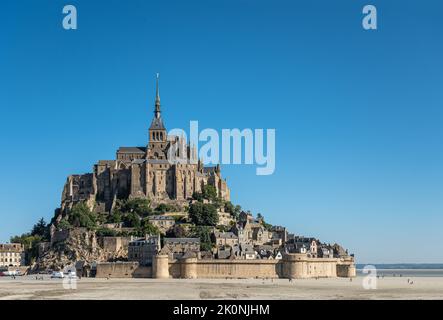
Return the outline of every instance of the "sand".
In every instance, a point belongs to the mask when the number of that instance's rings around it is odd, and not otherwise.
[[[46,275],[44,280],[35,280],[35,276],[12,278],[0,277],[0,300],[21,299],[43,300],[48,299],[97,299],[101,300],[112,299],[248,299],[256,300],[265,299],[443,299],[443,277],[417,277],[413,278],[401,277],[388,277],[377,279],[377,289],[365,290],[362,285],[363,277],[354,278],[352,282],[346,278],[314,279],[301,279],[290,282],[286,279],[271,280],[245,279],[228,280],[202,279],[187,280],[183,279],[169,279],[165,280],[149,279],[106,279],[84,278],[78,281],[76,289],[68,289],[74,287],[59,279],[49,279]],[[408,279],[412,280],[414,284],[408,284]]]

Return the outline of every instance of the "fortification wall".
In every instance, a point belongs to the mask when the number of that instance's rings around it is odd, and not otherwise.
[[[197,277],[200,278],[253,278],[257,277],[262,278],[278,278],[281,274],[282,264],[277,260],[199,260],[196,265]]]
[[[337,276],[340,277],[347,277],[351,278],[352,277],[356,277],[356,267],[353,260],[345,259],[343,261],[342,259],[338,265],[337,263]]]
[[[63,242],[70,238],[78,237],[84,235],[88,235],[88,230],[85,228],[71,228],[73,229],[56,230],[51,237],[51,244],[53,244],[59,242]]]
[[[292,279],[323,277],[355,277],[355,266],[352,260],[317,258],[308,258],[306,254],[288,254],[281,260],[219,260],[215,259],[199,260],[195,258],[191,258],[180,260],[168,260],[168,255],[162,255],[154,257],[153,262],[153,267],[142,267],[136,262],[101,263],[97,265],[97,277],[110,277],[119,278],[142,277],[165,278],[185,278],[189,279],[196,278],[287,278]]]
[[[98,263],[96,267],[96,277],[99,278],[152,278],[152,268],[148,266],[141,266],[136,262],[104,262],[102,263]]]

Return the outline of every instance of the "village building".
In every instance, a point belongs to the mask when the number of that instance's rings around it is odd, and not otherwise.
[[[256,252],[251,244],[240,244],[240,256],[242,259],[251,260],[256,259],[257,257],[257,252]]]
[[[97,241],[101,248],[103,248],[104,253],[107,259],[111,259],[114,257],[125,256],[127,255],[129,243],[133,240],[133,237],[122,237],[114,236],[116,237],[108,236],[103,237],[99,237]]]
[[[321,245],[323,246],[318,247],[317,252],[317,257],[320,258],[334,258],[334,256],[333,249],[329,247],[325,246]]]
[[[231,247],[238,244],[239,243],[238,236],[236,235],[232,232],[226,232],[214,231],[211,236],[214,243],[218,246],[229,246]]]
[[[153,258],[161,249],[160,235],[156,236],[146,236],[143,238],[131,241],[128,247],[128,261],[139,262],[140,265],[152,265]]]
[[[291,253],[306,253],[309,257],[316,258],[317,256],[318,241],[314,238],[309,238],[303,237],[295,236],[289,240],[285,245],[285,248],[286,252]]]
[[[270,230],[270,231],[272,234],[271,239],[275,241],[275,242],[279,242],[281,244],[286,243],[288,240],[288,233],[286,227],[280,226],[272,226]],[[279,238],[282,241],[278,241]]]
[[[200,251],[200,238],[164,238],[164,242],[163,247],[161,251],[162,254],[168,254],[171,259],[177,259],[181,258],[184,254],[188,252],[192,252],[198,255]]]
[[[218,225],[225,226],[232,226],[235,222],[235,221],[229,212],[225,212],[223,208],[220,210],[218,212]]]
[[[0,267],[8,267],[10,266],[17,267],[21,266],[25,264],[25,256],[24,249],[22,245],[18,243],[13,243],[9,244],[0,244]]]
[[[175,225],[175,221],[174,217],[170,216],[160,215],[152,215],[154,216],[149,216],[148,219],[149,222],[160,230],[160,232],[164,234],[169,230]]]

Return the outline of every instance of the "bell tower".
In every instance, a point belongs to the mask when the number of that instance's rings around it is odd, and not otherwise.
[[[161,115],[161,108],[159,92],[159,74],[157,74],[156,83],[156,95],[155,102],[154,117],[151,123],[149,130],[149,144],[166,143],[167,137],[166,129],[165,129]]]
[[[161,108],[159,90],[159,75],[157,72],[156,81],[156,93],[154,113],[154,117],[149,128],[148,158],[153,159],[166,159],[166,155],[164,151],[166,147],[167,143],[167,133],[161,115]]]

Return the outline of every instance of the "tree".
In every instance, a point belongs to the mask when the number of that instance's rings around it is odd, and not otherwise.
[[[133,212],[131,212],[124,216],[123,220],[126,227],[140,228],[141,224],[139,215],[137,213]]]
[[[197,201],[202,202],[203,202],[203,194],[198,192],[194,192],[192,195],[192,198]]]
[[[269,231],[272,227],[272,225],[268,223],[265,222],[265,220],[264,216],[260,213],[258,213],[257,216],[258,219],[260,219],[262,224],[265,229]]]
[[[169,204],[165,204],[161,203],[163,204],[158,205],[155,210],[156,212],[162,214],[168,212],[173,212],[177,211],[177,208],[174,206]]]
[[[144,236],[145,234],[156,235],[160,234],[160,230],[157,227],[150,223],[148,219],[143,219],[139,228],[140,236]]]
[[[195,226],[192,231],[192,236],[200,239],[200,244],[201,250],[205,251],[209,251],[212,249],[213,243],[212,245],[211,234],[211,228],[206,226]]]
[[[217,191],[215,187],[207,184],[202,187],[202,191],[200,192],[194,192],[192,196],[193,199],[198,201],[201,202],[205,199],[213,203],[218,201]]]
[[[239,218],[240,213],[242,209],[241,210],[241,206],[238,205],[234,206],[231,201],[226,201],[224,205],[225,211],[225,212],[229,212],[233,218],[237,221]]]
[[[69,220],[70,224],[76,227],[82,227],[86,228],[90,230],[94,230],[97,225],[97,215],[91,211],[85,203],[81,202],[73,206],[69,215]]]
[[[202,226],[216,226],[218,222],[218,215],[216,207],[212,204],[205,204],[198,202],[190,205],[189,212],[189,216],[194,224]]]
[[[203,198],[208,200],[214,202],[216,201],[218,197],[217,195],[217,191],[215,187],[207,184],[203,186],[202,191]]]
[[[183,238],[188,236],[188,234],[186,230],[183,226],[179,225],[174,225],[174,226],[172,229],[168,230],[166,234],[168,237]]]
[[[242,210],[241,206],[240,205],[236,205],[234,211],[235,216],[238,218]]]
[[[31,235],[31,233],[26,233],[19,236],[14,236],[10,238],[10,242],[13,243],[17,243],[22,244],[25,250],[26,256],[26,262],[27,264],[31,264],[38,256],[38,246],[41,241],[42,241],[42,237],[38,235]]]
[[[43,217],[33,226],[31,233],[32,236],[39,236],[43,238],[46,238],[48,235],[48,230],[47,225]]]
[[[152,214],[152,210],[150,206],[150,201],[149,199],[141,198],[133,198],[135,199],[119,200],[117,203],[117,207],[116,209],[120,211],[122,213],[135,213],[141,217],[144,217]]]

